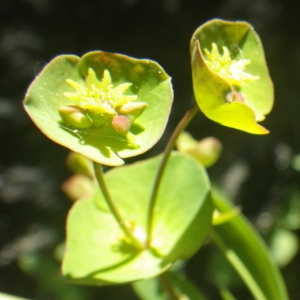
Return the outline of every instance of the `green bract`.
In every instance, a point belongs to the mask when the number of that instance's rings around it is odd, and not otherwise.
[[[173,153],[163,176],[154,212],[152,236],[149,248],[138,250],[127,238],[107,208],[102,193],[97,190],[94,195],[75,202],[68,216],[66,251],[63,263],[63,275],[75,283],[92,284],[103,284],[122,283],[149,278],[160,274],[168,268],[178,259],[187,259],[197,251],[207,236],[210,227],[213,207],[210,192],[210,187],[205,170],[197,161],[186,155]],[[154,181],[162,156],[130,165],[116,168],[108,172],[104,176],[109,190],[122,217],[137,239],[144,243],[146,237],[147,215],[150,198]],[[189,176],[182,176],[182,174],[189,174]]]
[[[259,38],[251,26],[245,22],[230,22],[219,20],[212,20],[201,26],[197,29],[192,38],[190,48],[191,54],[194,94],[200,108],[207,117],[223,125],[255,134],[265,134],[269,132],[256,122],[263,121],[272,108],[273,102],[273,87],[265,61],[263,49]]]
[[[99,163],[115,166],[124,164],[122,158],[130,157],[143,153],[153,146],[162,135],[168,119],[173,98],[173,92],[170,78],[158,63],[148,60],[140,60],[123,55],[98,51],[87,53],[81,58],[71,55],[58,56],[49,63],[36,78],[29,88],[24,101],[25,109],[34,122],[45,135],[56,142]]]

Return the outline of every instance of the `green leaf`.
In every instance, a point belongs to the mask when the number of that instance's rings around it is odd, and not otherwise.
[[[168,271],[160,276],[150,279],[136,282],[132,284],[134,290],[141,300],[166,300],[170,299],[169,293],[172,293],[173,299],[178,299],[201,300],[205,300],[206,298],[193,283],[186,278],[183,274],[176,272],[170,272]]]
[[[85,156],[96,162],[114,166],[123,164],[123,158],[139,155],[149,149],[159,140],[166,126],[173,98],[173,92],[170,78],[158,63],[148,60],[140,60],[119,54],[97,51],[88,53],[80,58],[73,55],[64,55],[56,57],[46,66],[29,87],[24,102],[25,109],[38,128],[51,140]],[[102,123],[97,120],[98,124],[103,124],[99,127],[78,128],[63,124],[58,108],[74,105],[74,101],[66,96],[74,92],[74,86],[79,87],[84,84],[84,80],[91,69],[96,73],[97,78],[101,80],[105,69],[110,72],[113,86],[120,86],[120,93],[126,88],[125,95],[132,95],[140,102],[146,103],[147,106],[140,115],[134,112],[138,117],[132,125],[128,135],[122,134],[113,129],[107,117]],[[127,138],[137,139],[139,146],[134,148]]]
[[[217,226],[221,224],[223,224],[231,220],[232,219],[241,212],[241,211],[240,207],[234,207],[232,210],[220,213],[218,210],[214,210],[213,216],[212,223],[213,226]]]
[[[34,299],[39,299],[48,298],[52,299],[75,300],[83,300],[90,299],[90,296],[87,291],[83,291],[80,286],[72,285],[68,284],[65,280],[62,280],[57,260],[47,254],[35,253],[27,253],[19,256],[18,259],[18,265],[21,270],[29,276],[33,278],[38,288]],[[17,299],[11,298],[13,299],[8,298],[7,300],[22,300],[18,298]],[[0,293],[0,299],[2,300]]]
[[[207,299],[194,284],[186,277],[182,274],[177,272],[166,272],[166,273],[162,275],[168,282],[172,287],[177,295],[178,295],[178,299],[200,300],[204,300]]]
[[[263,121],[266,115],[271,111],[273,104],[273,87],[266,64],[263,49],[259,38],[250,24],[243,22],[229,22],[216,19],[208,22],[198,28],[193,35],[190,48],[191,53],[193,84],[195,97],[201,110],[206,116],[214,121],[226,126],[241,130],[254,134],[265,134],[269,132],[256,122]],[[211,50],[214,43],[217,47],[219,52],[224,52],[224,46],[228,49],[232,62],[241,62],[248,60],[246,71],[255,77],[259,76],[259,79],[251,82],[245,82],[241,79],[236,85],[229,80],[228,76],[223,76],[224,68],[219,73],[209,65],[207,51]],[[244,76],[237,73],[236,77],[241,78]]]
[[[219,291],[219,293],[222,299],[225,300],[236,300],[236,299],[227,288],[223,287],[221,287]]]
[[[132,287],[134,291],[141,300],[169,300],[169,298],[167,292],[162,288],[160,280],[160,277],[155,277],[150,279],[138,281],[133,283]]]
[[[22,298],[7,294],[3,293],[0,293],[0,300],[30,300],[28,299]]]
[[[181,154],[174,153],[171,157],[162,180],[154,213],[152,241],[149,249],[139,251],[129,243],[112,215],[107,210],[102,209],[104,201],[102,194],[98,192],[92,197],[77,201],[69,213],[67,224],[67,238],[66,251],[63,263],[63,274],[70,280],[76,283],[91,284],[103,284],[131,282],[137,280],[150,278],[160,274],[170,267],[172,263],[181,258],[189,258],[199,249],[206,237],[210,228],[212,213],[212,204],[208,179],[204,168],[192,158]],[[157,170],[161,160],[161,156],[145,161],[111,170],[105,174],[106,183],[120,213],[125,221],[139,237],[143,238],[146,231],[148,205]]]
[[[286,288],[279,270],[272,259],[271,255],[264,242],[251,225],[243,215],[239,214],[228,222],[213,228],[211,232],[212,239],[239,274],[246,284],[256,300],[284,300],[288,299]],[[222,212],[230,211],[234,208],[223,198],[215,193],[212,198],[217,209]]]

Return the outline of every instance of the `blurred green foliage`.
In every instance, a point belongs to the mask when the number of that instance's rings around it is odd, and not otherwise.
[[[171,128],[189,105],[189,100],[192,96],[189,60],[187,45],[190,35],[199,24],[216,16],[227,19],[242,19],[252,23],[263,41],[269,67],[276,89],[275,107],[264,124],[272,133],[266,137],[246,136],[238,131],[234,133],[202,117],[191,123],[191,132],[198,141],[207,135],[219,137],[224,149],[221,158],[209,171],[211,178],[225,189],[236,204],[241,205],[244,212],[271,246],[272,237],[277,228],[290,231],[299,241],[299,172],[291,167],[291,158],[300,152],[299,96],[300,92],[297,70],[300,66],[299,54],[300,42],[294,35],[300,28],[296,13],[300,7],[299,1],[266,0],[244,1],[225,0],[212,2],[175,0],[155,1],[128,0],[80,1],[76,2],[51,0],[30,1],[2,0],[0,4],[1,25],[0,61],[1,75],[0,98],[0,132],[3,142],[0,159],[0,198],[0,234],[1,238],[0,253],[0,291],[33,299],[63,299],[69,289],[76,289],[86,299],[128,299],[136,299],[129,286],[106,288],[89,288],[65,284],[65,288],[58,293],[55,286],[45,288],[47,280],[53,276],[60,278],[59,264],[52,255],[57,244],[64,240],[64,225],[66,213],[71,205],[62,194],[57,192],[61,183],[69,176],[64,163],[67,152],[48,141],[32,126],[20,107],[25,91],[32,78],[46,62],[59,53],[76,53],[80,55],[90,50],[102,49],[130,54],[137,57],[146,57],[159,61],[172,76],[177,99],[170,122]],[[230,266],[217,259],[220,255],[208,244],[183,268],[196,285],[204,286],[204,292],[211,299],[220,299],[219,290],[205,280],[214,283],[217,275],[230,283],[230,290],[234,292],[237,299],[252,299]],[[283,274],[292,300],[299,299],[300,256],[299,251],[284,261]],[[16,263],[25,254],[36,256],[36,261],[45,256],[54,266],[47,277],[34,276],[28,269],[18,267]],[[44,230],[40,236],[35,232],[30,234],[32,225],[41,225],[52,232],[52,238]],[[160,152],[169,134],[168,128],[165,137],[148,155]],[[209,271],[199,274],[199,265]],[[214,265],[218,265],[218,274],[213,273]],[[33,236],[39,242],[32,243]]]

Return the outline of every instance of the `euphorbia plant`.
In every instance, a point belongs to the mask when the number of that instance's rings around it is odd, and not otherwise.
[[[255,134],[267,134],[267,130],[256,122],[262,121],[273,106],[273,89],[266,65],[262,47],[257,35],[248,23],[213,20],[199,27],[193,35],[190,46],[194,92],[197,102],[184,115],[167,144],[164,153],[156,157],[123,166],[125,158],[139,155],[147,151],[159,140],[166,126],[173,98],[171,79],[159,64],[149,60],[140,60],[123,55],[98,51],[88,53],[80,58],[72,55],[58,56],[45,67],[29,88],[24,101],[25,108],[32,120],[47,137],[73,151],[68,160],[76,174],[64,184],[64,190],[75,202],[68,215],[66,247],[62,267],[63,275],[72,282],[91,285],[104,284],[134,283],[135,290],[142,299],[180,299],[184,296],[190,299],[206,299],[203,295],[184,278],[167,270],[177,261],[189,259],[203,244],[208,238],[217,245],[240,275],[256,299],[288,299],[286,291],[280,274],[259,236],[240,213],[212,189],[205,168],[213,164],[219,157],[222,147],[216,138],[208,138],[199,142],[183,131],[200,109],[207,117],[223,125]],[[153,296],[142,292],[154,283]],[[102,165],[116,167],[103,174]],[[160,286],[166,287],[166,293],[160,293]],[[176,143],[178,151],[173,151]]]

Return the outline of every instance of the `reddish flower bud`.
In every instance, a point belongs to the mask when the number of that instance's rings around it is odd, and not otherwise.
[[[231,102],[235,101],[243,103],[245,102],[244,97],[241,93],[234,91],[235,92],[230,92],[226,95],[226,99],[227,103],[231,103]]]
[[[129,130],[131,126],[131,123],[128,117],[124,115],[118,115],[114,117],[112,121],[112,126],[116,132],[123,134],[126,134]]]

